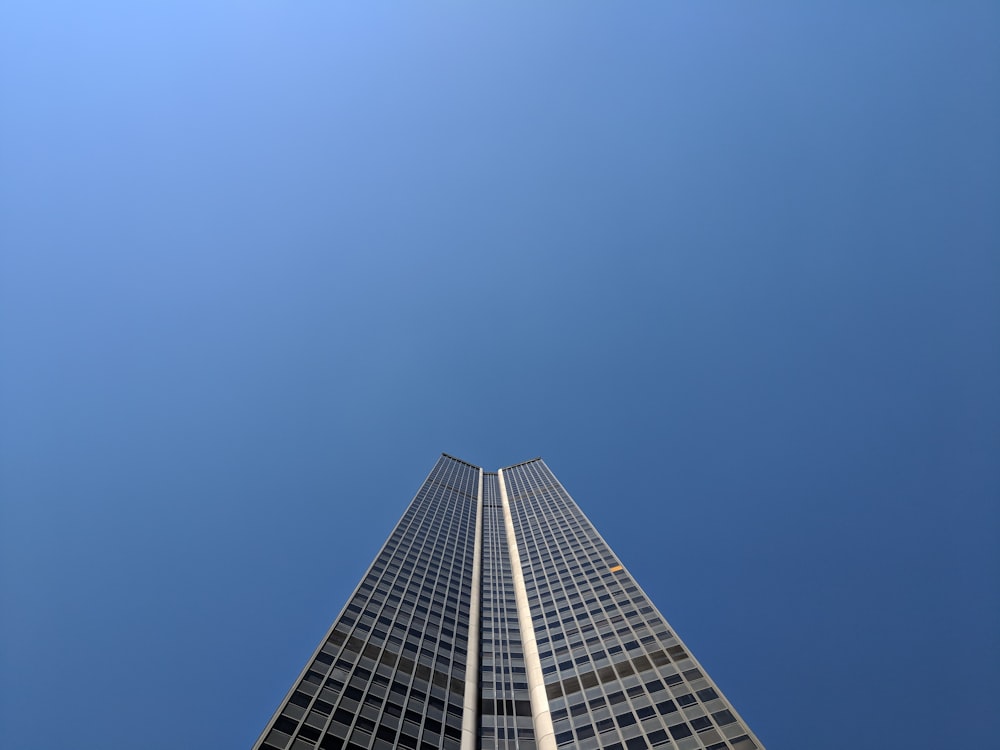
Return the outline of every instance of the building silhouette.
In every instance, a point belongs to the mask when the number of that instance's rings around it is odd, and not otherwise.
[[[553,750],[559,748],[755,750],[760,743],[540,458],[490,473],[444,453],[437,462],[338,617],[254,746],[254,750],[389,750],[394,747],[415,750]]]

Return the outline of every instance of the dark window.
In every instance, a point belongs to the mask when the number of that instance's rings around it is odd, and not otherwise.
[[[636,723],[636,717],[630,712],[615,716],[620,727],[624,727],[629,726]]]
[[[684,738],[692,735],[693,733],[686,723],[681,723],[668,728],[671,735],[675,740]]]
[[[718,725],[722,726],[736,722],[734,715],[728,710],[722,710],[711,714]]]
[[[299,736],[311,742],[314,742],[319,739],[321,733],[320,730],[309,726],[303,726],[299,732]]]
[[[274,728],[287,734],[293,734],[298,724],[298,722],[285,716],[280,716],[274,724]]]
[[[657,704],[656,707],[660,714],[665,715],[677,711],[677,708],[673,701],[669,700],[668,701],[664,701]]]
[[[307,707],[311,700],[309,696],[301,692],[295,692],[291,698],[289,702],[295,705],[302,707]]]
[[[656,730],[648,734],[648,740],[655,746],[660,744],[664,744],[668,742],[667,733],[663,730]]]
[[[697,691],[698,698],[702,701],[707,701],[712,700],[718,698],[718,695],[715,690],[709,687],[701,690]]]

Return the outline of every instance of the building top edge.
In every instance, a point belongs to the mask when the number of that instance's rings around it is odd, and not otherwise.
[[[446,458],[463,464],[477,470],[483,470],[481,466],[476,465],[445,452],[442,452],[442,456]],[[531,463],[543,460],[540,456],[503,467],[502,467],[496,471],[511,469]],[[494,471],[492,472],[484,472],[488,474],[495,474],[498,472]]]
[[[541,456],[530,459],[517,463],[504,467],[502,467],[504,471],[538,461],[542,460]]]
[[[464,460],[452,455],[442,451],[442,456],[449,459],[463,464],[477,470],[482,470],[481,467]]]

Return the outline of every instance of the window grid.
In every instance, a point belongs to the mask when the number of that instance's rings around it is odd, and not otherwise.
[[[681,750],[701,748],[747,750],[756,746],[717,687],[706,676],[639,587],[544,463],[538,459],[504,470],[519,552],[557,741],[560,746],[637,750],[675,745]]]
[[[396,747],[458,750],[466,665],[476,506],[478,491],[478,469],[444,455],[415,497],[331,631],[259,747],[263,750],[332,750],[386,749]]]
[[[526,664],[498,474],[484,472],[480,499],[479,468],[444,454],[426,479],[312,659],[255,746],[255,750],[461,750],[465,682],[476,678],[480,695],[475,746],[481,750],[536,750]],[[534,639],[558,748],[625,750],[668,748],[680,750],[757,750],[759,743],[545,464],[539,458],[503,470]],[[482,499],[479,626],[470,643],[479,642],[479,672],[467,675],[477,510]]]

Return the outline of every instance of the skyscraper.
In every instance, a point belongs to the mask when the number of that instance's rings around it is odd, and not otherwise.
[[[254,750],[478,750],[553,750],[560,748],[753,750],[762,746],[542,460],[538,458],[491,473],[443,453],[365,575],[257,741]]]

